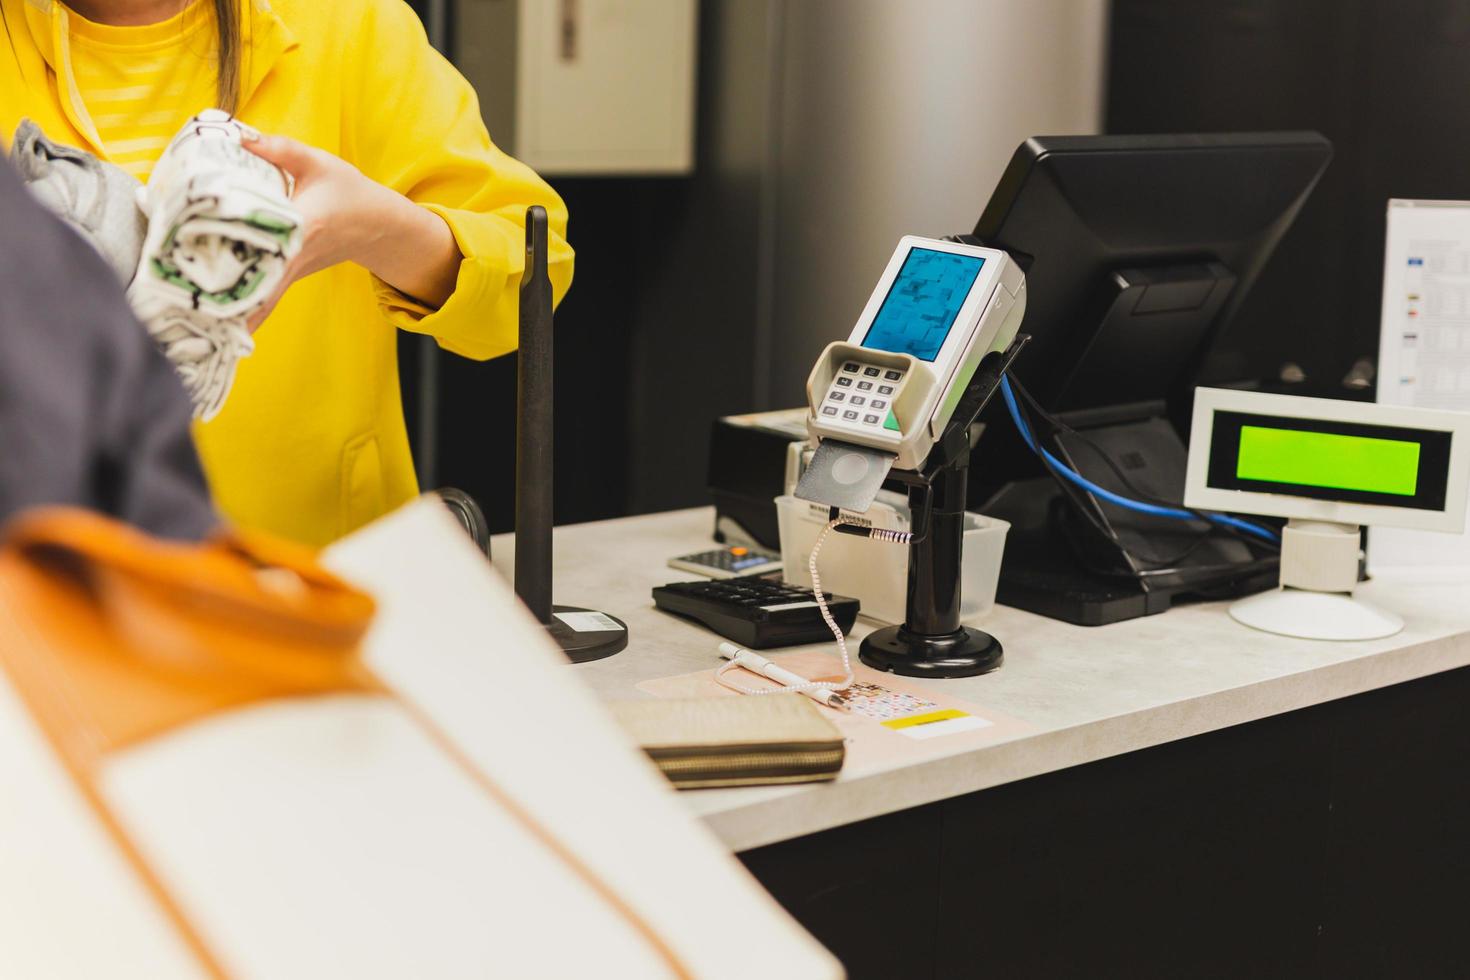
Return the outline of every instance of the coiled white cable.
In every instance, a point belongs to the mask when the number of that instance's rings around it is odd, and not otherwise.
[[[841,654],[844,676],[842,682],[826,681],[813,681],[806,684],[758,690],[745,687],[725,678],[725,674],[740,665],[734,660],[727,661],[715,672],[715,680],[723,686],[742,694],[757,695],[800,693],[822,690],[840,692],[851,686],[854,680],[854,673],[844,633],[832,615],[823,592],[817,565],[818,555],[827,536],[844,521],[840,516],[829,521],[819,533],[808,558],[808,566],[815,598],[823,620],[832,632]],[[906,545],[915,537],[913,533],[874,528],[867,528],[867,535],[870,539]]]

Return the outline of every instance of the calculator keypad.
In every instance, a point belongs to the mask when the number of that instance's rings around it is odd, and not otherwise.
[[[779,554],[758,549],[735,546],[681,556],[680,561],[721,571],[739,574],[756,567],[769,566],[780,559]]]
[[[835,420],[838,415],[844,422],[860,429],[882,429],[895,399],[906,377],[906,371],[849,361],[842,364],[828,392],[821,410],[822,416]]]

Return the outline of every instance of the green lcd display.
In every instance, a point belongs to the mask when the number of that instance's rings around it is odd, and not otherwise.
[[[1241,427],[1236,476],[1240,479],[1414,497],[1417,491],[1421,446],[1419,442],[1246,425]]]

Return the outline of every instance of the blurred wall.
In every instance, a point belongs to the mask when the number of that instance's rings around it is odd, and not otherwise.
[[[1017,144],[1032,135],[1099,132],[1106,8],[1103,0],[792,0],[781,4],[779,125],[774,174],[775,236],[768,363],[769,380],[757,377],[755,390],[766,405],[802,404],[810,365],[827,342],[846,337],[901,234],[941,235],[970,231]]]
[[[846,336],[899,236],[908,233],[940,235],[970,230],[1009,156],[1023,139],[1033,134],[1097,132],[1100,120],[1106,5],[1103,0],[706,0],[702,7],[698,169],[683,202],[687,209],[669,230],[677,245],[658,252],[667,265],[652,269],[635,328],[635,373],[657,383],[637,386],[633,402],[629,508],[640,512],[703,502],[708,426],[717,415],[802,404],[808,369],[825,343]]]

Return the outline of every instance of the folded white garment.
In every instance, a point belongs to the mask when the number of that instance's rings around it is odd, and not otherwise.
[[[218,318],[203,311],[164,302],[151,306],[157,300],[144,297],[134,311],[147,325],[149,335],[173,366],[191,399],[195,417],[208,421],[219,412],[233,383],[239,361],[254,352],[253,339],[243,317]]]
[[[139,195],[139,204],[149,221],[139,266],[127,293],[133,308],[186,383],[199,418],[211,419],[224,404],[240,358],[254,351],[245,320],[264,305],[276,291],[300,245],[301,217],[290,202],[291,184],[289,176],[241,145],[250,129],[221,110],[207,110],[190,120],[171,141]]]
[[[86,151],[49,140],[34,121],[23,118],[11,143],[11,158],[31,194],[83,236],[112,266],[125,286],[132,278],[138,265],[146,232],[146,221],[135,200],[140,183],[119,167],[101,160]]]

